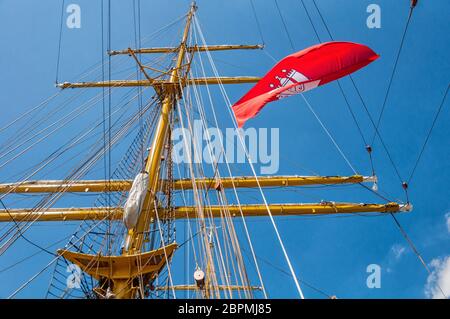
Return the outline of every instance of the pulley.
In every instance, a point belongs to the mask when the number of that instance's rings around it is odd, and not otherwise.
[[[205,274],[199,267],[194,273],[194,279],[197,285],[200,289],[203,289],[205,282]]]

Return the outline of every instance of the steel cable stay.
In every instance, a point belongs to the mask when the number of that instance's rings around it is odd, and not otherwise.
[[[415,162],[412,170],[408,178],[407,183],[410,184],[419,163],[421,159],[427,144],[434,128],[437,120],[445,103],[448,92],[449,92],[450,84],[448,84],[442,99],[438,107],[432,122],[432,124],[428,132],[420,151],[416,161]]]
[[[159,36],[161,36],[176,24],[183,20],[187,15],[182,15],[166,25],[147,35],[139,39],[140,43],[146,44],[153,40]],[[4,126],[0,128],[0,132],[2,132],[16,123],[20,120],[29,115],[36,110],[48,104],[52,100],[64,92],[61,90],[46,99],[37,105],[33,107],[29,110],[21,114],[20,116]],[[95,63],[80,74],[75,77],[76,81],[81,81],[95,71],[101,68],[106,62],[102,63],[102,61]],[[128,60],[124,58],[118,63],[116,63],[116,67],[122,64]],[[82,94],[83,90],[79,93]]]
[[[53,161],[69,150],[70,150],[84,143],[89,139],[96,136],[89,137],[89,135],[98,128],[102,125],[102,120],[92,124],[90,129],[86,131],[80,136],[76,136],[63,145],[53,152],[45,159],[36,165],[31,167],[30,169],[37,169],[29,175],[18,181],[22,181],[12,188],[4,194],[9,194],[13,191],[24,182],[25,182],[42,170],[43,166],[38,167],[39,165],[48,164],[50,160]],[[69,161],[84,153],[87,149],[88,152],[92,147],[91,145],[76,154],[67,160]],[[119,116],[114,125],[120,125],[120,121],[125,114],[126,111]],[[113,115],[117,112],[126,107],[128,103],[126,103],[118,109],[114,111]],[[65,162],[51,169],[54,170],[62,165],[66,164]],[[93,144],[96,145],[99,143],[99,139]],[[25,171],[28,172],[29,168]],[[43,175],[45,178],[46,174]]]
[[[402,185],[406,195],[408,204],[409,202],[407,187],[413,175],[427,143],[446,98],[449,87],[448,85],[441,103],[438,108],[431,127],[426,138],[410,176],[408,182],[404,182],[397,167],[394,162],[379,132],[379,127],[389,94],[390,90],[404,42],[413,11],[416,5],[417,1],[412,1],[404,31],[403,32],[399,47],[389,81],[388,87],[386,92],[379,117],[376,124],[373,119],[351,74],[350,79],[355,89],[374,128],[374,135],[372,139],[372,145],[376,136],[378,136],[393,168]],[[429,274],[431,273],[422,256],[394,214],[390,213],[391,217],[393,218],[394,222],[416,256]],[[331,39],[334,39],[323,16],[314,0],[312,0],[317,11]],[[379,192],[373,190],[362,184],[360,185],[386,200]],[[446,299],[447,297],[437,282],[438,289]]]
[[[261,274],[257,263],[253,246],[248,230],[245,220],[244,216],[243,216],[240,202],[238,194],[233,181],[233,191],[236,199],[240,208],[240,212],[244,227],[246,235],[254,260],[262,290],[266,299],[267,295],[264,286]],[[214,104],[212,99],[210,90],[207,84],[206,88],[212,112],[215,122],[216,127],[219,127],[215,110],[214,109]],[[229,176],[231,177],[232,175],[231,171],[230,166],[225,155],[225,161]],[[205,72],[204,67],[201,56],[199,58],[201,69],[205,76]],[[225,153],[224,152],[223,145],[223,140],[221,135],[219,135],[220,143],[222,146],[221,154]],[[202,116],[205,123],[206,121],[206,117],[203,110]],[[220,174],[218,174],[219,178],[220,180]],[[200,106],[204,104],[198,104]],[[206,123],[203,125],[206,126]]]
[[[212,165],[214,173],[214,179],[216,177],[219,184],[221,179],[219,172],[218,167],[218,159],[212,151],[211,146],[208,142],[212,140],[207,129],[206,121],[204,111],[202,111],[202,105],[204,105],[201,96],[197,91],[198,91],[197,87],[194,84],[193,89],[197,102],[197,104],[201,118],[203,128],[207,134],[207,144],[210,157],[213,158]],[[233,227],[230,218],[228,214],[225,218],[227,220],[228,228],[234,233]],[[238,247],[237,241],[236,234],[230,239],[234,246]],[[239,267],[240,273],[245,272],[245,268],[242,266],[242,261]],[[211,185],[208,185],[205,191],[205,197],[210,189]],[[227,204],[221,204],[225,212],[227,212]],[[224,194],[218,198],[219,202],[227,201],[221,197],[225,195]],[[220,158],[224,152],[222,148],[222,150],[218,157]],[[234,252],[239,251],[239,248],[233,248]],[[208,91],[208,95],[210,96],[208,86],[206,86]],[[225,225],[221,228],[225,231]],[[246,285],[248,285],[248,279],[246,279]],[[235,265],[232,263],[233,269]],[[238,257],[239,261],[242,259]],[[225,243],[229,243],[226,240]],[[241,281],[242,279],[242,275],[241,273]],[[211,97],[210,99],[212,104]]]
[[[336,80],[340,92],[345,102],[345,104],[358,130],[360,136],[364,144],[364,146],[368,154],[371,168],[373,177],[375,175],[375,171],[372,156],[372,147],[368,144],[361,127],[347,97],[341,84],[340,80]],[[305,11],[311,26],[312,26],[314,32],[317,39],[320,43],[324,43],[323,42],[312,19],[310,14],[304,2],[304,0],[300,0],[303,8]],[[334,40],[332,35],[321,14],[315,2],[316,10],[320,13],[319,14],[331,40]]]
[[[15,262],[1,269],[0,270],[0,274],[5,272],[27,261],[43,252],[43,250],[39,249],[39,250],[30,255],[18,260]],[[69,235],[44,247],[42,248],[47,249],[48,249],[53,247],[65,241],[71,237],[71,235]]]
[[[192,121],[193,123],[193,118],[189,108],[193,104],[189,94],[188,101],[183,97],[184,104],[186,113],[187,127],[191,136],[194,136]],[[203,216],[201,212],[198,226],[202,232],[205,239],[203,247],[207,247],[208,246],[207,242],[211,240],[209,235],[206,232],[207,228],[206,223],[203,211]],[[206,192],[205,194],[206,205],[204,205],[208,221],[210,225],[211,231],[214,231],[214,234],[217,235],[216,228],[213,218],[209,214],[210,200]],[[213,288],[215,292],[217,296],[219,291],[215,288],[219,286],[216,278],[215,280],[215,271],[211,263],[212,261],[208,255],[206,258],[206,264],[211,266],[207,276],[213,276]],[[215,256],[219,257],[218,264],[218,270],[222,281],[226,278],[223,274],[223,255],[222,255],[219,246],[219,253],[217,253],[217,244],[211,247],[213,247],[216,252]],[[197,163],[200,157],[199,154],[202,150],[198,150],[195,143],[193,148],[194,156],[193,155],[194,161],[189,160],[190,165],[192,168],[192,163]],[[197,196],[196,205],[201,208],[203,204],[201,197],[199,197],[199,191],[204,191],[208,187],[203,183],[200,185],[201,189],[195,193],[197,193],[196,198]],[[196,170],[201,174],[199,175],[204,176],[203,170],[200,164],[199,163]],[[195,174],[193,170],[191,170],[191,178],[193,179],[193,183],[197,184],[195,181]],[[183,120],[179,118],[183,129],[184,130]],[[184,137],[185,141],[187,141],[186,135]],[[205,268],[209,269],[208,266]],[[179,112],[180,108],[178,108]]]
[[[316,112],[314,110],[309,102],[304,95],[305,94],[301,94],[301,96],[311,112],[314,116],[324,131],[332,142],[335,147],[338,151],[341,156],[353,172],[354,174],[358,174],[356,170],[350,162],[346,155],[344,153],[341,148],[335,140],[330,132],[323,123],[320,119]]]
[[[63,195],[64,191],[64,187],[60,192],[50,194],[45,201],[37,205],[33,211],[36,212],[45,208],[45,204],[50,208],[56,200]],[[81,170],[81,174],[85,174],[86,170],[88,170],[99,157],[97,152],[97,156],[90,156],[87,163],[88,164],[85,168]],[[27,229],[39,218],[40,214],[36,214],[39,215],[32,221],[27,222],[24,226],[21,227],[20,231],[22,232],[23,229]],[[129,124],[120,130],[118,135],[114,137],[116,142],[120,136],[124,134],[128,129]],[[11,237],[9,241],[3,245],[3,248],[8,247],[16,240],[18,235]],[[79,169],[72,174],[77,180],[76,175],[73,175],[78,173]],[[138,119],[135,117],[131,123],[135,122]],[[8,232],[3,235],[3,240],[5,235],[6,235],[10,232]],[[45,203],[50,199],[51,203]],[[101,151],[100,154],[101,157]]]
[[[219,260],[217,261],[219,266],[218,268],[221,278],[222,282],[226,281],[227,286],[229,286],[228,277],[229,270],[226,269],[228,268],[225,264],[220,242],[217,231],[217,226],[215,226],[214,221],[210,216],[209,221],[212,226],[210,226],[210,234],[214,233],[216,240],[216,245],[213,246],[217,250],[216,255]],[[204,197],[207,202],[206,207],[210,207],[210,200],[208,195],[208,191],[210,186],[203,183],[202,186],[204,194]],[[195,86],[193,86],[193,89],[197,106],[200,107],[202,103],[201,98],[199,95]],[[194,103],[193,103],[191,98],[192,94],[187,95],[190,102],[184,103],[192,107]],[[189,127],[192,131],[193,112],[187,118],[191,118]],[[213,158],[209,143],[207,143],[209,154]],[[216,159],[214,159],[213,163],[211,163],[213,170],[215,170],[215,166]],[[198,166],[202,176],[204,176],[203,170],[201,166]],[[234,263],[232,258],[232,268],[235,269]],[[194,147],[194,152],[195,150],[198,154],[198,150]],[[223,214],[222,217],[222,224],[224,227],[223,220]],[[229,290],[230,296],[231,298],[231,290]],[[233,241],[234,237],[229,240]],[[225,244],[229,241],[225,240]],[[225,276],[224,272],[228,273]],[[225,248],[228,246],[226,244]],[[242,273],[241,271],[238,272]]]
[[[192,164],[196,161],[192,158],[190,145],[186,144],[188,140],[185,131],[185,127],[184,123],[183,118],[180,112],[180,107],[178,107],[178,119],[179,119],[183,135],[183,139],[185,150],[187,150],[187,158],[190,175],[193,185],[193,195],[197,213],[197,226],[201,231],[203,240],[199,242],[203,245],[202,246],[200,251],[203,251],[205,255],[205,262],[211,267],[208,273],[209,278],[212,282],[213,289],[218,286],[217,279],[215,275],[215,272],[212,254],[210,245],[208,241],[208,236],[206,233],[206,229],[204,211],[202,204],[201,197],[195,181],[195,175],[194,169]],[[215,289],[216,296],[218,295],[218,291]],[[193,146],[195,153],[195,143]]]
[[[65,0],[62,0],[61,7],[60,21],[59,28],[59,36],[57,53],[56,66],[56,70],[55,83],[58,83],[59,69],[60,65],[61,49],[62,38],[63,26],[64,15],[65,5]]]
[[[54,185],[42,180],[32,187],[31,193],[42,192],[40,196],[21,196],[31,203],[32,209],[14,209],[13,215],[4,207],[12,220],[8,222],[5,212],[1,218],[9,224],[0,233],[1,250],[7,249],[39,220],[83,220],[63,250],[58,250],[58,257],[26,281],[9,296],[13,298],[54,265],[53,275],[47,293],[47,297],[128,298],[151,298],[155,297],[178,298],[176,290],[187,290],[201,298],[254,298],[253,289],[260,289],[267,298],[258,262],[244,216],[268,216],[289,270],[284,272],[292,278],[300,298],[304,298],[302,287],[303,281],[298,279],[274,217],[280,215],[312,215],[367,212],[371,211],[392,212],[406,208],[398,203],[378,204],[365,204],[325,202],[309,204],[268,204],[263,187],[283,184],[289,186],[313,184],[321,188],[336,184],[368,182],[372,177],[359,175],[304,96],[306,103],[355,175],[349,176],[278,176],[273,180],[258,177],[249,151],[241,134],[236,135],[253,175],[239,177],[236,184],[227,158],[222,160],[225,153],[222,136],[220,149],[209,129],[205,103],[210,104],[216,128],[218,124],[210,84],[218,84],[219,93],[227,106],[232,105],[223,84],[256,82],[256,77],[220,77],[210,51],[261,48],[256,45],[208,45],[195,13],[195,2],[190,7],[180,44],[173,47],[142,48],[140,24],[141,2],[133,0],[134,49],[127,50],[135,61],[134,71],[137,81],[112,80],[113,69],[112,56],[127,52],[111,50],[111,1],[107,0],[107,12],[101,2],[102,53],[107,46],[108,58],[102,54],[101,70],[102,82],[58,83],[59,88],[101,87],[102,119],[77,136],[70,136],[68,140],[38,164],[33,165],[20,176],[23,182],[3,184],[4,195],[28,193],[27,183],[35,184],[22,177],[48,174],[51,169],[70,169],[63,180]],[[40,137],[56,135],[58,128],[78,115],[84,114],[89,101],[82,101],[85,106],[77,106],[74,110],[66,111],[64,104],[53,107],[64,115],[54,123],[44,122],[41,109],[48,113],[50,109],[38,108],[39,117],[29,118],[33,113],[13,123],[9,128],[26,118],[37,127],[32,132],[20,131],[25,137],[19,145],[7,144],[3,157],[6,161],[26,153],[41,142]],[[206,269],[206,287],[197,280],[194,285],[174,285],[178,270],[173,267],[173,253],[178,246],[175,241],[178,220],[185,213],[187,218],[184,236],[185,253],[192,251],[195,269]],[[149,184],[139,207],[138,224],[130,227],[127,223],[125,200],[132,198],[130,178],[148,172]],[[91,208],[52,208],[59,199],[83,189],[87,185],[85,191],[99,193]],[[176,163],[179,179],[174,180],[172,131],[181,129],[188,161],[184,166]],[[71,289],[65,285],[65,267],[73,262],[81,266],[80,289]],[[238,188],[255,187],[264,204],[241,206],[242,194],[238,194]],[[113,102],[112,95],[114,89],[123,86],[138,86],[124,96],[125,104]],[[141,86],[153,87],[158,99],[143,106],[143,90]],[[203,51],[214,77],[206,77],[204,60],[193,63],[193,55]],[[162,68],[141,57],[144,53],[161,53]],[[121,159],[113,161],[113,148],[123,147],[126,142],[129,146]],[[264,38],[253,1],[250,2],[259,33],[264,43]],[[279,6],[276,0],[275,4],[292,47],[294,46]],[[104,180],[83,181],[80,177],[101,175],[100,168],[104,174]],[[60,31],[56,78],[58,82],[62,35]],[[366,140],[354,113],[349,110],[365,145]],[[189,139],[196,136],[199,122],[202,133],[200,144]],[[126,105],[136,100],[137,112],[126,111]],[[121,273],[129,262],[133,263],[133,274]],[[238,232],[245,230],[247,242],[239,241]],[[257,275],[262,287],[249,286]],[[238,125],[230,109],[226,107],[236,130]],[[256,272],[248,272],[247,263],[254,263]],[[251,249],[251,257],[244,253],[242,244]],[[94,137],[99,128],[103,126],[103,137]],[[142,83],[140,71],[144,74],[149,83]],[[235,219],[240,215],[242,224],[235,225]],[[177,206],[179,200],[192,206]],[[211,161],[205,163],[202,158],[209,155]],[[185,254],[187,269],[191,258]],[[419,161],[429,137],[427,138],[419,156]],[[314,28],[312,18],[301,1]],[[350,103],[340,86],[345,102]],[[148,254],[152,252],[157,255],[155,260]],[[97,215],[90,217],[90,209]],[[307,285],[319,293],[320,289]],[[117,260],[121,265],[112,266]]]
[[[257,15],[256,9],[254,5],[253,0],[249,0],[253,14],[256,24],[258,30],[262,43],[263,46],[265,46],[265,42],[261,26],[260,22]]]
[[[212,99],[210,90],[208,85],[206,85],[206,88],[213,116],[217,127],[219,127],[218,124],[216,113],[214,109],[214,104]],[[197,104],[199,107],[199,114],[201,115],[203,126],[206,132],[207,122],[205,112],[203,108],[204,103],[202,102]],[[242,209],[240,208],[240,212],[249,245],[252,252],[253,256],[255,255],[253,247],[244,218],[242,214]],[[255,258],[254,260],[263,293],[266,299],[267,296],[262,279],[261,274],[259,271],[259,267]],[[203,76],[206,76],[202,58],[203,57],[199,56],[199,60]],[[222,145],[221,150],[219,157],[223,155],[225,151],[223,147],[223,140],[221,135],[219,135],[220,145]],[[239,206],[240,207],[240,201],[233,181],[233,190],[234,194]],[[230,178],[232,175],[230,166],[225,155],[225,162]],[[214,169],[215,175],[217,175],[219,179],[219,184],[221,179],[219,171],[216,164],[216,168]],[[221,193],[224,198],[225,196],[224,189],[221,189]],[[214,161],[218,164],[218,158]],[[206,140],[211,141],[210,137]],[[196,38],[196,42],[198,42],[197,37]],[[224,207],[228,207],[225,204]],[[228,222],[232,222],[229,219]],[[196,89],[196,86],[193,87]],[[195,36],[197,35],[195,32]]]
[[[227,286],[231,285],[228,280],[230,275],[225,264],[220,242],[217,231],[217,227],[211,215],[210,216],[208,207],[212,205],[208,193],[209,186],[202,182],[201,186],[201,190],[204,195],[204,199],[206,202],[206,214],[208,215],[208,219],[210,231],[210,235],[204,234],[205,237],[208,236],[208,240],[212,243],[212,233],[216,241],[213,247],[216,257],[217,267],[220,277],[221,282],[226,282]],[[193,124],[194,118],[192,110],[194,103],[193,103],[191,91],[187,90],[186,98],[183,96],[182,98],[185,106],[186,118],[188,122],[188,128],[191,136],[195,136],[193,130]],[[201,156],[202,150],[197,148],[196,142],[194,145],[193,149],[194,153],[194,157],[196,164],[198,161],[197,170],[202,178],[205,176],[203,166],[199,163]],[[193,88],[194,96],[198,107],[202,103],[199,99],[198,93],[194,84]],[[204,218],[200,227],[207,227]],[[218,283],[213,288],[218,295]],[[211,157],[211,152],[209,148],[208,149]],[[192,30],[191,32],[191,42],[192,40]],[[212,162],[212,166],[214,170],[214,165]],[[208,271],[208,266],[205,267]]]
[[[277,0],[274,0],[275,5],[278,13],[280,17],[282,24],[286,34],[291,46],[292,50],[295,51],[295,47],[292,39],[288,30],[287,25],[280,8]]]
[[[10,191],[3,195],[2,197],[6,196],[8,193],[12,191],[11,189]],[[8,231],[6,234],[9,233]],[[30,175],[29,177],[31,177]],[[41,204],[42,206],[42,203]],[[4,235],[5,235],[5,234],[4,233]]]
[[[86,136],[90,133],[94,131],[102,122],[100,121],[93,125],[90,129],[86,131],[80,136],[76,136],[71,140],[70,140],[65,144],[64,144],[51,154],[39,164],[36,165],[38,165],[42,164],[43,165],[48,165],[50,159],[51,161],[53,155],[56,154],[59,156],[65,152],[65,151],[69,150],[73,147]],[[32,177],[39,171],[43,168],[41,167],[43,166],[39,167],[33,172],[26,176],[24,179],[20,180],[16,187],[22,182],[28,180]],[[10,193],[14,190],[14,187],[13,187],[0,198],[2,198]],[[122,106],[124,107],[129,103],[126,103]],[[133,100],[136,96],[132,98]],[[62,151],[60,153],[60,150],[64,150]],[[119,111],[120,109],[116,110]]]
[[[261,257],[257,257],[260,261],[266,264],[272,268],[289,277],[291,277],[291,274],[282,268],[278,266],[273,264],[273,263],[266,259]],[[305,281],[306,280],[299,279],[302,284],[317,292],[330,299],[336,298],[334,297],[336,296],[332,296],[326,293],[321,289],[320,289]],[[248,252],[245,249],[241,249],[247,254],[248,256]]]
[[[23,126],[23,130],[26,135],[21,134],[19,133],[15,138],[23,140],[21,143],[17,144],[14,139],[10,142],[15,144],[16,147],[8,149],[8,153],[4,148],[1,152],[6,152],[3,156],[7,155],[11,152],[43,133],[47,131],[73,114],[78,111],[86,111],[90,108],[96,105],[102,98],[102,94],[99,93],[83,103],[76,108],[72,110],[67,114],[43,128],[37,133],[35,133],[26,139],[24,138],[31,133],[39,127],[34,123],[32,127],[27,126]],[[40,120],[40,124],[43,124],[50,119],[49,114],[56,115],[58,112],[51,110],[48,115],[46,115]],[[81,95],[79,93],[64,103],[59,110],[62,110],[62,107],[67,105],[73,101]],[[7,145],[3,148],[8,147]],[[124,97],[126,98],[126,94]],[[74,118],[70,119],[73,120]]]
[[[25,288],[33,281],[39,276],[46,270],[54,263],[59,259],[60,259],[60,256],[56,256],[58,257],[55,257],[47,264],[40,270],[37,273],[32,276],[23,284],[11,294],[9,295],[7,299],[11,299],[13,298],[21,291]],[[77,241],[82,241],[82,238],[78,238],[75,243],[79,242]],[[102,220],[98,220],[97,224],[102,222]],[[74,245],[73,243],[72,246]]]
[[[87,91],[81,91],[76,94],[72,96],[62,104],[53,109],[49,109],[47,113],[43,114],[40,118],[37,118],[37,113],[33,114],[34,111],[38,110],[38,113],[43,111],[43,107],[47,105],[53,99],[62,94],[63,90],[60,91],[23,114],[2,128],[1,127],[0,132],[5,130],[15,124],[19,121],[27,116],[33,115],[33,118],[29,120],[21,126],[21,128],[15,130],[13,139],[7,140],[7,144],[2,146],[3,148],[7,147],[17,139],[22,139],[35,129],[45,122],[49,120],[60,112],[66,106],[70,103],[75,101],[83,95]],[[95,67],[95,63],[94,66],[90,68],[79,76],[77,78],[79,82],[93,72],[101,67],[101,64]],[[117,64],[122,64],[127,60],[123,59]],[[98,79],[102,76],[100,75],[94,78]]]
[[[193,85],[193,89],[197,103],[198,108],[202,123],[203,128],[207,134],[207,144],[210,157],[213,159],[211,165],[214,172],[214,177],[212,178],[217,178],[218,183],[221,183],[221,179],[218,167],[219,158],[224,154],[223,148],[218,156],[216,157],[209,143],[211,141],[211,137],[207,129],[206,118],[203,107],[204,103],[202,96],[198,93],[198,89],[196,85]],[[225,218],[227,222],[228,226],[227,227],[223,226],[222,228],[223,230],[227,229],[234,234],[230,239],[233,244],[233,249],[235,252],[236,256],[241,262],[239,269],[241,280],[243,280],[242,275],[242,271],[245,277],[247,278],[244,284],[248,286],[248,280],[247,275],[245,275],[245,268],[242,263],[242,257],[240,254],[238,246],[239,246],[229,214],[228,210],[225,208],[229,205],[223,203],[226,199],[223,190],[220,191],[221,196],[218,196],[218,200],[221,204],[223,208],[226,215]],[[213,105],[212,100],[210,94],[208,84],[206,87],[211,105]],[[208,185],[205,191],[206,196],[212,185]],[[203,76],[207,76],[206,75],[203,68]],[[232,263],[233,269],[235,265]],[[226,240],[225,243],[229,243]],[[201,55],[200,60],[201,62]],[[222,221],[223,224],[223,218]]]
[[[246,148],[245,143],[242,139],[242,135],[238,134],[238,138],[243,149],[246,157],[248,161],[253,174],[260,190],[261,196],[262,198],[278,240],[282,249],[285,258],[288,265],[298,292],[301,299],[305,299],[296,275],[293,268],[282,240],[275,222],[274,220],[263,191],[261,187],[255,170],[251,159]],[[197,15],[194,20],[196,26],[201,40],[204,45],[206,45],[206,42],[198,20]],[[209,51],[206,51],[208,58],[216,78],[220,78],[216,68]],[[223,87],[219,80],[219,86],[224,98],[226,105],[232,105]],[[227,108],[229,112],[231,118],[236,130],[237,126],[236,120],[231,112],[231,108]]]
[[[409,201],[407,187],[392,157],[374,121],[372,116],[369,111],[360,91],[359,90],[352,75],[350,73],[349,77],[354,88],[359,98],[370,121],[374,128],[375,132],[379,138],[383,148],[387,155],[391,165],[393,167],[394,171],[400,182],[405,193],[406,199],[408,203]],[[335,40],[319,8],[314,0],[312,1],[328,34],[331,40]],[[373,175],[375,175],[375,171],[373,163],[372,146],[366,142],[366,149],[368,153],[372,169]],[[347,103],[347,106],[352,115],[357,126],[360,127],[355,116],[353,116],[353,112],[349,104]],[[346,97],[342,87],[338,81],[339,88],[346,101],[348,101]],[[364,141],[366,141],[362,132],[363,131],[359,129],[361,135]],[[373,193],[377,195],[378,190],[374,188]],[[315,30],[314,23],[312,25]]]
[[[35,133],[34,135],[18,144],[13,148],[0,156],[0,159],[2,159],[34,138],[39,136],[39,139],[16,155],[0,165],[0,169],[26,152],[39,143],[47,139],[51,135],[57,131],[65,127],[69,123],[76,119],[82,114],[86,112],[96,104],[101,98],[101,97],[96,101],[90,101],[85,105],[83,104],[66,115],[57,121],[53,123],[47,127]],[[44,135],[42,135],[46,130],[50,129],[56,125],[59,125]]]
[[[372,145],[377,135],[376,131],[378,131],[380,126],[382,117],[384,112],[389,95],[392,84],[397,68],[399,60],[401,54],[405,39],[411,19],[416,3],[412,1],[408,15],[407,21],[405,25],[404,31],[403,31],[399,47],[396,55],[395,60],[389,80],[387,89],[384,98],[379,116],[377,120],[377,123],[375,128],[376,130],[373,135],[372,140]]]
[[[121,223],[116,223],[117,226],[121,226],[112,233],[114,233],[114,237],[118,237],[122,235],[123,233],[123,224]],[[130,163],[131,168],[132,167],[138,167],[135,165],[139,163],[139,155],[138,155],[134,157],[134,163]],[[93,231],[84,231],[83,231],[82,227],[79,231],[74,234],[81,232],[86,234],[82,236],[88,236],[93,233],[91,232]],[[136,144],[138,143],[140,139],[139,134],[138,135],[133,143]],[[124,159],[123,157],[122,162],[130,155],[125,154]],[[104,236],[102,242],[105,243],[107,239],[106,238]],[[104,245],[102,245],[97,248],[101,250]],[[104,198],[104,194],[99,197],[101,203],[101,199],[103,195]],[[152,118],[153,120],[157,117],[153,116]],[[93,238],[89,236],[90,240],[93,240]],[[145,141],[149,140],[147,139],[149,138],[144,138]],[[117,247],[113,249],[117,250],[119,248]],[[119,167],[117,168],[120,168],[120,164]],[[113,173],[116,174],[118,173]],[[98,199],[97,202],[99,201]],[[91,230],[93,229],[92,227]],[[92,283],[91,286],[92,288]]]

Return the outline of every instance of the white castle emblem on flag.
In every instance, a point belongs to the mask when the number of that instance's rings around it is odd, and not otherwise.
[[[282,71],[286,75],[282,77],[276,75],[275,78],[279,83],[278,85],[270,84],[270,88],[278,88],[288,86],[293,84],[298,83],[304,82],[310,80],[306,76],[294,69],[287,70],[283,69]],[[292,95],[298,94],[304,92],[313,88],[317,86],[320,80],[308,83],[296,85],[283,92],[279,94],[278,98],[283,98]]]

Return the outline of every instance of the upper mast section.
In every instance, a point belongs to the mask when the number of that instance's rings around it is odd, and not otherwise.
[[[195,0],[191,4],[181,41],[177,47],[165,47],[128,49],[107,52],[111,55],[116,55],[127,54],[132,56],[144,74],[146,79],[142,80],[116,80],[93,82],[80,82],[72,83],[68,82],[58,83],[56,86],[62,89],[71,88],[87,88],[110,87],[116,88],[127,87],[152,86],[163,101],[166,94],[176,91],[180,94],[180,89],[188,85],[204,85],[227,84],[257,83],[261,77],[250,76],[218,77],[189,78],[187,75],[190,67],[190,63],[183,64],[183,59],[187,53],[191,54],[212,51],[235,50],[262,49],[264,45],[246,45],[242,44],[234,45],[199,45],[187,46],[187,42],[192,20],[197,9]],[[165,80],[149,77],[145,70],[147,67],[140,63],[134,54],[152,54],[155,53],[178,53],[175,66],[164,74],[171,73],[170,79]],[[183,75],[179,73],[184,67],[186,70]]]

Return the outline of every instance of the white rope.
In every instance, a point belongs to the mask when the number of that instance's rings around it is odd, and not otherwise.
[[[214,217],[209,212],[206,208],[206,215],[207,213],[210,226],[206,227],[205,219],[202,217],[205,229],[209,228],[212,235],[213,232],[216,237],[217,241],[217,245],[212,245],[213,249],[217,251],[216,255],[218,260],[217,261],[218,269],[222,282],[225,282],[229,287],[230,283],[228,277],[228,271],[224,261],[223,255],[219,240],[217,236],[217,228],[214,222]],[[187,114],[188,128],[191,136],[195,136],[191,117],[193,116],[189,114],[189,106],[193,104],[189,94],[188,96],[189,100],[188,104],[183,96],[185,108]],[[200,163],[200,155],[198,155],[202,150],[197,150],[197,143],[193,143],[194,156],[197,160],[198,164],[197,165],[199,171],[202,171],[202,167]],[[204,194],[207,195],[207,186],[205,182],[201,184]],[[208,196],[206,197],[207,203],[207,207],[211,207],[211,204]],[[209,242],[210,236],[205,233],[205,237],[207,237]],[[196,183],[195,181],[192,183]],[[204,174],[201,175],[204,176]]]
[[[215,172],[215,176],[220,180],[221,179],[219,170],[217,166],[218,160],[215,155],[212,151],[210,143],[211,137],[207,128],[206,119],[203,108],[203,101],[201,101],[201,96],[199,95],[197,86],[194,83],[193,88],[194,94],[198,107],[200,116],[202,120],[202,126],[205,131],[207,135],[207,144],[210,157],[214,161],[210,164]],[[245,272],[245,268],[241,262],[238,268],[242,283],[244,284],[247,282],[243,279],[247,277],[242,274]],[[239,248],[236,249],[236,245],[238,246],[237,240],[236,236],[232,237],[228,232],[230,240],[233,244],[235,253],[239,253]],[[227,226],[234,235],[233,226],[230,220],[230,216],[225,216],[225,218],[221,218],[228,221],[228,226]],[[219,244],[220,253],[222,256],[218,234],[215,228],[215,232],[214,233]],[[223,266],[226,272],[229,273],[224,263],[223,264],[223,259],[221,256]],[[232,266],[235,272],[234,260],[231,258]],[[242,256],[235,255],[240,261],[242,258]],[[231,298],[232,293],[231,289],[229,289],[230,296]],[[224,237],[226,236],[225,227],[224,228]],[[222,200],[218,196],[219,201]],[[208,190],[207,188],[205,194],[206,194]],[[220,157],[223,152],[218,156]],[[226,240],[225,243],[229,243]],[[240,291],[237,292],[240,294]]]
[[[236,134],[239,138],[242,148],[243,148],[256,181],[262,198],[275,232],[280,245],[294,281],[296,287],[298,292],[301,299],[304,299],[304,295],[288,255],[274,219],[271,212],[265,196],[263,191],[260,185],[258,177],[255,170],[254,166],[250,157],[247,150],[241,134]],[[216,68],[209,51],[207,50],[206,52],[212,67],[215,76],[218,80],[219,76]],[[196,18],[195,16],[194,21],[196,25],[203,43],[206,47],[206,42],[199,24],[197,16]],[[222,83],[219,81],[219,85],[224,96],[225,100],[229,106],[232,105],[226,93]],[[234,124],[236,130],[238,129],[235,117],[233,115],[231,112],[231,108],[227,107]]]
[[[330,139],[340,154],[355,174],[357,174],[357,172],[352,165],[339,146],[334,139],[331,134],[320,119],[308,101],[302,93],[301,95],[302,97],[305,102],[310,110],[313,114],[319,123]]]
[[[263,294],[266,299],[268,298],[264,285],[262,277],[259,266],[254,249],[250,236],[245,218],[243,214],[241,205],[238,193],[234,183],[234,179],[231,179],[234,194],[237,200],[238,205],[243,223],[244,228],[247,239],[254,261],[257,273],[259,279]],[[216,127],[219,127],[213,101],[210,90],[207,84],[206,87],[208,93],[209,101],[211,105],[212,112],[215,122]],[[225,163],[230,177],[232,177],[232,173],[231,170],[230,165],[226,156],[224,156]],[[204,65],[200,54],[199,59],[201,68],[204,75],[205,75]],[[222,137],[219,133],[220,144],[222,148],[222,152],[224,153],[224,146]],[[205,117],[204,110],[203,111],[203,117]],[[219,177],[220,179],[220,173],[218,173]]]
[[[176,295],[173,283],[170,267],[170,262],[168,257],[164,240],[162,233],[162,230],[159,217],[157,205],[156,201],[154,201],[154,207],[157,219],[157,220],[159,231],[161,242],[166,260],[166,264],[167,266],[170,285],[171,286],[174,299],[176,299]]]
[[[211,271],[212,275],[213,285],[216,289],[215,293],[219,296],[218,286],[217,279],[215,275],[215,269],[209,244],[208,240],[208,236],[205,232],[205,224],[204,213],[203,208],[201,204],[201,200],[198,191],[197,184],[195,181],[195,174],[192,165],[188,165],[190,171],[193,187],[194,199],[197,209],[198,214],[199,212],[198,218],[199,228],[203,234],[203,238],[204,250],[206,253],[206,257],[209,262],[210,266],[212,267]],[[190,164],[194,163],[192,159],[190,145],[187,144],[187,139],[185,133],[185,128],[180,106],[179,107],[179,103],[177,107],[178,115],[182,129],[184,145],[187,152],[188,157],[188,161]],[[195,155],[195,145],[194,143],[194,157]],[[202,222],[203,224],[199,223]]]

